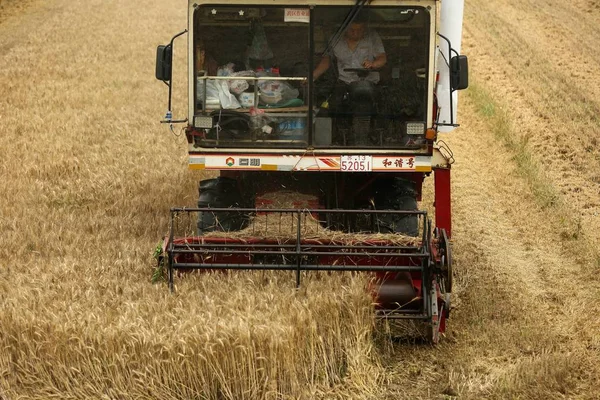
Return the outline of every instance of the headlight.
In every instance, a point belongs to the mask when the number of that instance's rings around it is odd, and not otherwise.
[[[199,128],[204,128],[209,129],[213,127],[213,121],[212,117],[199,116],[195,116],[194,119],[194,127]]]
[[[420,122],[416,123],[412,122],[406,124],[406,134],[409,135],[424,135],[425,131],[425,124]]]

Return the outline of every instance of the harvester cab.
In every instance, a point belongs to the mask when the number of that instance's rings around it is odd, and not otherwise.
[[[163,253],[172,290],[175,270],[269,269],[295,271],[297,285],[304,271],[360,271],[373,274],[378,315],[388,318],[422,320],[428,328],[431,340],[436,343],[448,317],[452,279],[450,242],[451,228],[450,182],[451,152],[437,134],[456,128],[457,91],[468,86],[467,57],[460,55],[463,0],[325,0],[321,1],[255,0],[189,0],[188,29],[175,36],[168,45],[158,47],[156,77],[169,86],[169,106],[163,123],[185,123],[190,169],[218,172],[218,177],[200,181],[198,208],[172,208],[171,232],[164,242]],[[174,120],[171,109],[172,57],[177,37],[187,34],[189,108],[187,118]],[[433,173],[435,180],[435,224],[426,211],[419,211],[423,180]]]

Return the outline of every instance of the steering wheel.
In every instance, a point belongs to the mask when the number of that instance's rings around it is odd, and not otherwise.
[[[376,72],[380,69],[370,68],[344,68],[343,70],[346,72],[355,72],[361,78],[365,78],[369,73],[374,72]]]

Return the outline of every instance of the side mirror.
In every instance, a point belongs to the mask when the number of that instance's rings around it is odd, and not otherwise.
[[[164,81],[170,81],[172,74],[172,45],[161,45],[157,47],[156,68],[156,79]]]
[[[462,55],[458,55],[451,58],[450,63],[450,81],[452,90],[460,90],[468,88],[468,61],[467,56]]]

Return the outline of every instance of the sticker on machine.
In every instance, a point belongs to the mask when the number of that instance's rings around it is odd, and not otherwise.
[[[310,13],[309,9],[289,8],[285,8],[284,18],[284,22],[293,22],[306,23],[310,23]]]
[[[372,156],[362,155],[341,155],[341,172],[368,172],[372,171],[373,163]]]

